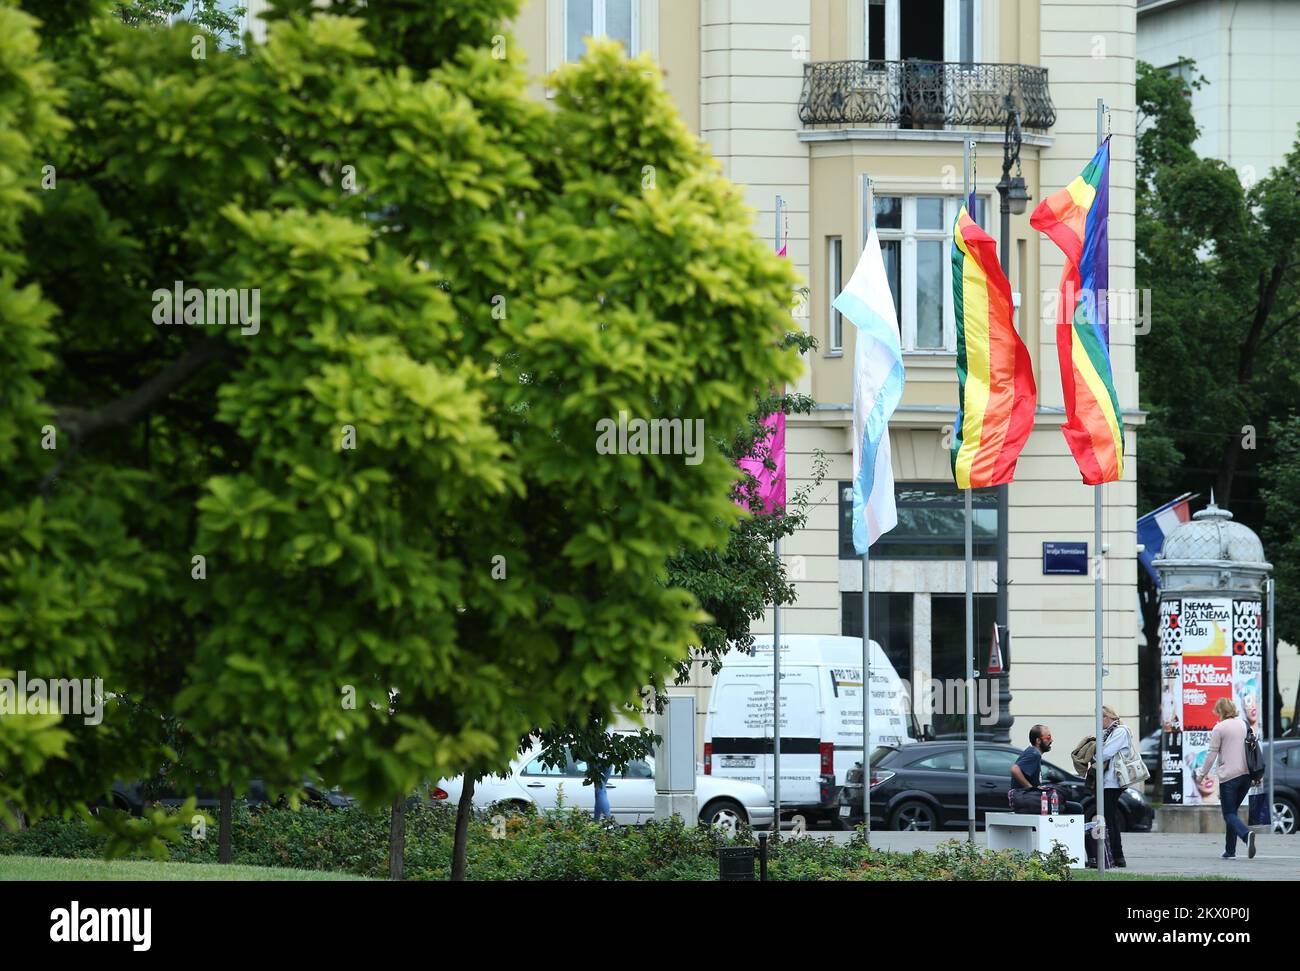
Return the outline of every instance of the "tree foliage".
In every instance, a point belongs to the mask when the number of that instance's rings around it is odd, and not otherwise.
[[[254,775],[287,789],[318,772],[376,807],[427,779],[507,760],[528,729],[628,703],[700,640],[701,600],[673,565],[726,547],[741,513],[731,500],[736,471],[726,448],[705,447],[698,465],[679,454],[599,454],[595,426],[611,416],[700,420],[712,439],[732,440],[748,423],[755,393],[793,381],[800,365],[786,338],[794,272],[751,235],[749,210],[672,108],[656,66],[605,42],[554,76],[551,106],[531,100],[518,52],[498,39],[515,4],[502,0],[314,5],[280,0],[265,45],[195,56],[196,23],[137,30],[102,2],[27,4],[44,23],[0,2],[0,194],[0,392],[7,421],[0,424],[0,666],[41,677],[101,676],[110,695],[103,726],[67,719],[0,719],[0,801],[47,811],[71,810],[173,754],[164,715],[184,725],[189,771],[241,788]],[[259,296],[254,326],[159,324],[158,307],[176,283]],[[42,448],[44,426],[56,430],[57,448]]]
[[[1193,147],[1198,131],[1190,109],[1191,86],[1204,84],[1140,62],[1138,69],[1137,222],[1137,284],[1150,292],[1150,332],[1136,338],[1142,400],[1149,417],[1139,440],[1141,502],[1149,509],[1184,491],[1216,492],[1218,500],[1254,529],[1262,528],[1266,513],[1260,502],[1261,468],[1279,456],[1280,441],[1268,433],[1270,423],[1292,412],[1300,384],[1300,371],[1294,364],[1300,348],[1300,267],[1295,244],[1300,235],[1300,144],[1269,174],[1234,170],[1221,160],[1199,157]]]

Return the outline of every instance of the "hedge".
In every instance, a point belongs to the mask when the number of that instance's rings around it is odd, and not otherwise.
[[[717,880],[719,848],[757,844],[747,826],[732,838],[720,830],[685,827],[679,818],[632,828],[598,823],[581,811],[545,815],[476,813],[469,830],[467,873],[475,880]],[[860,833],[844,844],[811,837],[773,837],[769,842],[769,880],[1069,880],[1070,872],[1063,853],[1029,856],[1011,851],[994,852],[953,839],[933,851],[894,853],[867,847]],[[282,808],[252,810],[238,805],[234,813],[233,846],[235,864],[344,872],[380,878],[387,876],[388,813],[303,807],[296,811]],[[454,817],[452,808],[415,805],[407,811],[405,865],[408,880],[447,880],[450,871]],[[21,832],[0,831],[0,854],[80,858],[103,857],[105,841],[79,820],[46,819]],[[186,838],[170,847],[169,859],[179,862],[217,863],[216,827],[210,826],[205,840]]]

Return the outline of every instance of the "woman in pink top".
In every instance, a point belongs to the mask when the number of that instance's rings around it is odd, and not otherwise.
[[[1239,817],[1238,810],[1251,785],[1245,754],[1246,722],[1238,717],[1238,709],[1231,699],[1224,697],[1215,702],[1214,709],[1220,720],[1212,730],[1203,771],[1195,777],[1198,784],[1208,775],[1217,760],[1221,811],[1225,819],[1226,837],[1224,859],[1235,859],[1237,837],[1246,842],[1248,849],[1248,857],[1253,859],[1256,854],[1255,835]]]

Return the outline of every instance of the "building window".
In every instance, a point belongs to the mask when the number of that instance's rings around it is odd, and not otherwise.
[[[959,61],[964,64],[971,64],[974,60],[975,38],[975,12],[976,0],[959,0],[959,22],[958,26],[959,38]]]
[[[834,306],[834,301],[840,294],[843,284],[842,238],[838,236],[828,237],[827,255],[828,327],[828,352],[833,355],[841,354],[843,350],[843,316]]]
[[[956,353],[956,332],[952,294],[951,265],[951,232],[961,201],[959,196],[925,195],[890,195],[867,192],[864,197],[873,199],[872,211],[864,214],[867,220],[874,220],[901,330],[900,339],[904,351],[911,353]],[[986,225],[988,197],[976,196],[974,217],[981,226]]]
[[[865,0],[865,56],[870,61],[915,61],[972,64],[978,59],[980,20],[980,0]]]
[[[965,517],[963,492],[952,483],[897,483],[895,488],[898,526],[882,535],[871,548],[870,557],[878,559],[965,559]],[[996,490],[974,490],[972,495],[973,533],[973,551],[976,559],[995,559],[998,526]],[[839,483],[840,502],[839,546],[841,559],[857,559],[852,538],[852,482],[843,481]]]
[[[1192,87],[1197,77],[1193,61],[1181,57],[1178,62],[1166,66],[1161,69],[1171,76],[1179,78],[1185,82],[1187,86],[1182,93],[1189,101],[1192,93]]]
[[[884,61],[886,57],[885,30],[886,17],[885,0],[869,0],[867,10],[867,56],[870,61]]]
[[[622,42],[629,57],[638,53],[638,0],[565,0],[565,56],[568,61],[578,61],[585,53],[585,38],[590,37],[607,37]]]
[[[900,60],[916,59],[927,61],[944,61],[945,26],[944,21],[945,0],[908,0],[899,4],[899,42]]]
[[[912,675],[913,593],[870,593],[870,618],[871,638],[881,645],[899,677],[910,680]],[[843,636],[860,638],[862,634],[862,596],[860,592],[841,592],[841,631]]]
[[[952,685],[966,678],[965,622],[965,593],[947,595],[931,594],[931,677],[943,685]],[[981,672],[987,664],[996,609],[996,596],[992,594],[974,594],[973,598],[974,668]],[[937,710],[932,717],[933,730],[938,737],[964,736],[966,729],[964,708],[961,713]],[[978,711],[975,719],[977,731],[989,729],[980,724]]]

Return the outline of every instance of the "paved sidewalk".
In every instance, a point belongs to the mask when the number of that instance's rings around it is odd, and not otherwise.
[[[1241,879],[1280,880],[1300,880],[1300,835],[1257,834],[1257,857],[1253,860],[1246,859],[1245,846],[1239,844],[1237,860],[1222,860],[1223,834],[1125,833],[1123,839],[1127,867],[1124,872],[1158,874],[1174,876],[1228,876]],[[942,833],[875,831],[872,835],[872,845],[893,851],[908,852],[918,849],[932,849],[945,840],[966,838],[961,830]],[[845,842],[852,834],[817,831],[809,835],[834,838],[836,842]],[[987,846],[985,834],[981,831],[976,834],[977,844]]]

